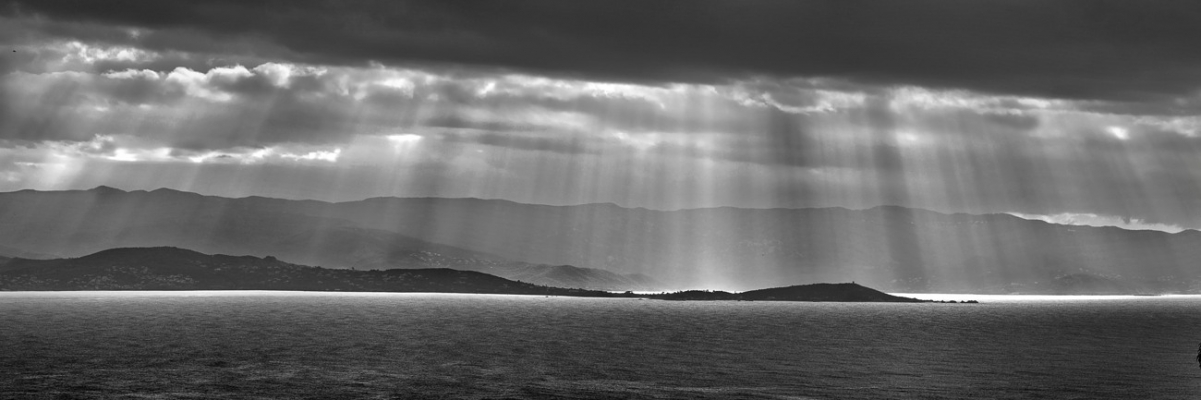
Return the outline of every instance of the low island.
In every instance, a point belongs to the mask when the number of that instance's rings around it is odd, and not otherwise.
[[[909,303],[923,303],[936,301],[911,298],[892,295],[854,283],[818,283],[811,284],[753,290],[739,293],[734,293],[722,291],[710,291],[692,290],[660,294],[649,297],[666,300],[710,300],[767,301],[841,302],[886,302]],[[962,303],[978,303],[973,300],[969,300]],[[944,301],[950,303],[955,301]]]

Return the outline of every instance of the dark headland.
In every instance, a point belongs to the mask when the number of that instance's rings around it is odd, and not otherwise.
[[[545,295],[592,297],[640,297],[668,300],[738,300],[856,302],[930,302],[925,300],[894,296],[853,283],[803,285],[755,290],[739,293],[694,290],[651,295],[621,294],[592,290],[553,287],[511,280],[480,272],[440,268],[371,270],[333,269],[293,264],[270,257],[211,255],[174,247],[110,249],[82,257],[45,260],[14,258],[0,259],[0,291],[153,290],[273,290],[371,292],[424,292]]]
[[[110,249],[79,258],[40,260],[15,258],[0,264],[0,290],[11,291],[140,290],[270,290],[303,291],[479,293],[492,294],[602,295],[606,292],[549,287],[510,280],[479,272],[439,268],[374,270],[331,269],[287,263],[272,257],[209,255],[185,249],[169,247]]]

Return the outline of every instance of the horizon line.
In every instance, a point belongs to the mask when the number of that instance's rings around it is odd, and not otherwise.
[[[628,206],[612,202],[599,202],[568,204],[529,203],[500,198],[416,196],[411,197],[397,196],[375,196],[354,200],[333,201],[301,198],[275,197],[256,195],[233,197],[189,191],[166,187],[161,187],[148,190],[144,189],[128,190],[106,185],[99,185],[88,189],[69,189],[43,190],[31,188],[0,192],[0,195],[24,192],[50,193],[57,192],[91,192],[105,190],[112,190],[124,193],[149,193],[163,191],[170,191],[201,196],[235,200],[255,198],[288,201],[315,202],[329,204],[343,204],[392,199],[399,200],[461,200],[498,201],[521,205],[555,207],[610,206],[630,210],[637,210],[659,212],[675,212],[728,209],[739,210],[825,210],[834,209],[852,211],[868,211],[877,209],[894,208],[932,213],[947,216],[963,215],[980,217],[997,216],[1006,216],[1028,221],[1068,227],[1111,228],[1134,232],[1141,231],[1159,232],[1173,235],[1190,231],[1201,231],[1200,229],[1182,227],[1177,233],[1156,229],[1132,229],[1114,225],[1094,225],[1057,223],[1041,219],[1025,217],[1038,214],[1019,213],[1015,211],[997,212],[979,214],[963,212],[946,212],[917,207],[883,204],[865,208],[853,208],[841,206],[773,207],[754,207],[720,206],[668,209],[663,209],[635,206]]]

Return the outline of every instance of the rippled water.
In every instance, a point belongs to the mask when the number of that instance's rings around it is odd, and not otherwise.
[[[393,398],[442,396],[446,398],[903,398],[1194,399],[1201,396],[1201,372],[1194,357],[1201,337],[1201,296],[1083,299],[979,298],[983,305],[749,302],[673,302],[649,300],[477,295],[260,292],[52,292],[0,294],[0,398]]]

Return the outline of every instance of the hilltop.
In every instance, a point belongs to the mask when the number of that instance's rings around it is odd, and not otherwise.
[[[704,291],[694,290],[663,294],[652,297],[667,300],[708,300],[779,301],[834,302],[903,302],[916,303],[929,301],[891,295],[854,283],[820,283],[814,284],[800,285],[753,290],[739,293],[734,293],[722,291]]]

